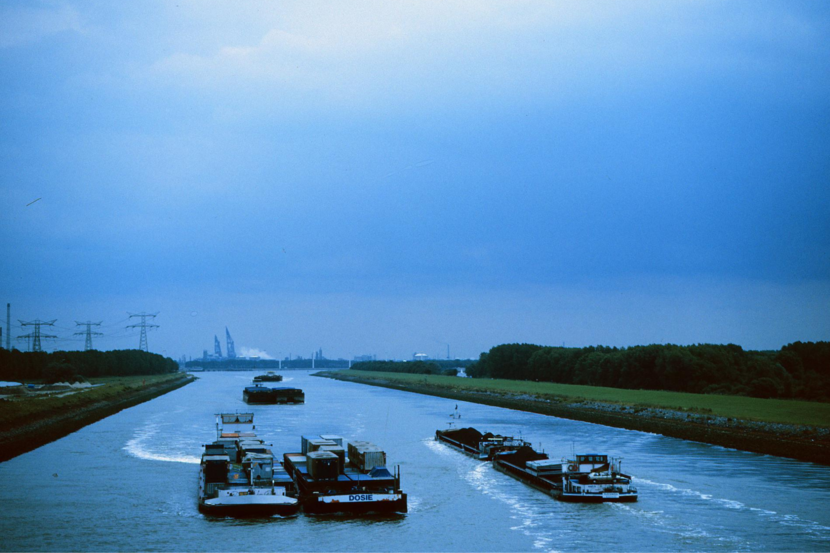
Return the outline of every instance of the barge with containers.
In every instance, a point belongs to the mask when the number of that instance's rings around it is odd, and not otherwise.
[[[372,443],[360,441],[346,442],[342,437],[330,435],[302,436],[300,453],[284,453],[284,466],[296,485],[300,503],[305,513],[312,514],[339,513],[357,514],[374,513],[407,513],[407,495],[401,490],[399,466],[392,473],[386,466],[386,453]]]
[[[271,371],[270,371],[263,375],[255,376],[252,381],[256,384],[256,383],[269,382],[280,382],[284,379],[282,376]]]
[[[270,387],[258,384],[246,387],[243,392],[243,398],[246,403],[251,404],[303,404],[305,398],[304,393],[301,389],[286,387]]]
[[[525,441],[509,436],[494,435],[488,432],[483,434],[475,428],[452,428],[445,430],[437,430],[435,436],[437,441],[441,442],[468,455],[481,460],[492,460],[497,453],[516,450],[529,444]]]
[[[222,413],[216,415],[216,441],[205,445],[200,464],[198,500],[200,513],[217,516],[246,517],[288,516],[296,514],[300,507],[293,481],[279,461],[274,456],[268,445],[256,436],[252,413]]]
[[[552,460],[544,453],[536,451],[526,445],[514,451],[498,453],[493,459],[494,468],[562,501],[594,503],[609,502],[633,502],[638,500],[638,490],[631,484],[631,477],[621,472],[621,459],[599,454],[574,455],[574,459]]]

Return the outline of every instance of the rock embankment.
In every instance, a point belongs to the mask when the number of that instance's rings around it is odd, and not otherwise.
[[[575,401],[571,398],[554,398],[523,394],[512,394],[484,391],[475,391],[444,387],[427,383],[406,384],[381,378],[355,377],[340,370],[322,375],[331,378],[502,407],[640,431],[759,453],[786,457],[830,465],[830,429],[821,427],[742,420],[679,410],[593,401]]]
[[[747,420],[654,407],[639,407],[600,402],[587,401],[566,404],[567,406],[578,409],[592,409],[606,412],[627,414],[648,419],[659,419],[689,423],[736,430],[771,433],[778,437],[804,438],[822,440],[830,440],[830,428],[819,427],[815,426],[765,422]]]

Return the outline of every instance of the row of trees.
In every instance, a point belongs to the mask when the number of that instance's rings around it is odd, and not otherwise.
[[[527,344],[505,344],[493,348],[467,369],[467,375],[476,378],[498,378],[638,389],[647,389],[749,396],[767,398],[797,398],[830,402],[830,342],[795,342],[775,351],[745,351],[740,346],[703,344],[689,346],[667,345],[653,345],[622,348],[600,346],[580,348],[549,347]]]
[[[447,361],[366,361],[352,364],[351,369],[355,370],[385,372],[409,373],[416,374],[457,375],[457,364],[452,367],[441,366],[451,363]]]
[[[148,375],[178,372],[178,364],[171,359],[160,355],[139,350],[91,351],[59,351],[51,353],[41,352],[28,352],[0,349],[0,380],[13,381],[43,380],[56,381],[71,380],[79,376],[88,377]]]

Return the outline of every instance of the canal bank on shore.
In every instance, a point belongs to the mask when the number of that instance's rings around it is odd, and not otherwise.
[[[830,465],[830,428],[807,425],[774,423],[723,417],[665,408],[606,402],[544,397],[531,394],[518,394],[493,391],[470,390],[431,383],[427,380],[403,382],[384,376],[353,375],[346,371],[325,371],[315,375],[334,379],[507,408],[656,434],[747,451]]]
[[[55,398],[66,400],[47,409],[27,410],[31,412],[29,416],[4,417],[4,427],[0,434],[0,463],[61,438],[86,426],[128,408],[150,400],[193,382],[196,378],[188,373],[160,376],[114,378],[99,389],[79,391],[77,397]],[[44,403],[50,399],[17,398],[13,401],[4,400],[0,409],[7,410],[24,411],[23,402],[31,401]]]

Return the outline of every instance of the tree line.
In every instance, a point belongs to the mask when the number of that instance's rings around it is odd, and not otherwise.
[[[354,363],[351,368],[354,370],[405,373],[416,374],[457,375],[457,368],[459,365],[451,361],[441,360],[434,361],[367,361]],[[451,367],[446,365],[454,365]]]
[[[89,351],[25,352],[13,350],[0,349],[0,380],[13,381],[22,381],[43,380],[49,382],[74,381],[81,377],[89,378],[113,376],[151,375],[178,372],[178,365],[174,360],[160,355],[139,350]]]
[[[749,396],[763,398],[794,398],[830,402],[830,342],[794,342],[783,347],[778,351],[752,351],[733,344],[724,345],[702,344],[686,346],[672,345],[652,345],[623,348],[596,346],[580,348],[550,347],[528,344],[506,344],[497,346],[482,354],[477,362],[466,368],[467,375],[476,378],[495,378],[638,389]]]

